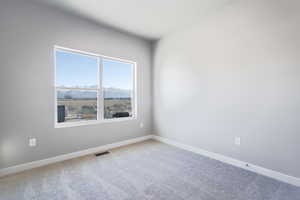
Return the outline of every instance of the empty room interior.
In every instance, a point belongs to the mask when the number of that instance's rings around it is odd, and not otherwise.
[[[0,0],[0,157],[0,200],[300,200],[300,1],[295,0],[90,0]]]

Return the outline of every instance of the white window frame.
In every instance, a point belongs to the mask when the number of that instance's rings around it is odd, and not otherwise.
[[[111,122],[119,122],[133,120],[137,120],[137,86],[136,82],[137,78],[137,64],[136,62],[124,59],[112,57],[94,53],[87,52],[55,45],[54,48],[54,105],[55,107],[54,112],[55,128],[59,128],[79,126]],[[104,118],[104,103],[102,83],[103,69],[102,59],[108,59],[116,61],[121,62],[132,64],[133,68],[132,70],[133,76],[133,88],[131,96],[132,110],[132,116],[128,117],[117,118],[107,119]],[[98,88],[72,88],[60,87],[56,85],[56,52],[76,53],[81,55],[90,57],[97,58],[98,62],[98,72],[97,76],[98,82]],[[57,91],[62,90],[71,90],[69,89],[76,90],[89,90],[97,92],[97,120],[85,120],[73,122],[67,122],[57,123]]]

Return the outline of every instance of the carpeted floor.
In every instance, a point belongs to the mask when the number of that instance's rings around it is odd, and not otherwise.
[[[233,200],[300,200],[300,188],[276,181],[272,179],[250,172],[183,150],[154,141],[150,140],[145,142],[113,150],[110,154],[98,157],[88,156],[63,162],[32,170],[6,177],[0,179],[0,200],[6,200],[119,200]]]

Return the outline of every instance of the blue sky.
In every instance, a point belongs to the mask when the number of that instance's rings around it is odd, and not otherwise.
[[[79,54],[56,51],[56,85],[59,86],[75,87],[76,86],[84,87],[86,86],[97,85],[97,78],[98,68],[97,57],[93,57],[85,56]],[[102,80],[103,87],[107,88],[110,87],[124,89],[132,89],[132,71],[133,67],[132,64],[119,62],[117,61],[107,59],[103,59],[103,82]]]

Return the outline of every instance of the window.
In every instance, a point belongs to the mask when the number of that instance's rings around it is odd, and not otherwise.
[[[133,68],[132,64],[113,60],[109,59],[102,59],[103,67],[103,77],[104,101],[104,118],[109,119],[120,116],[128,117],[132,117],[132,106],[133,86],[132,82],[133,78]]]
[[[129,119],[133,119],[135,116],[135,64],[134,62],[117,59],[64,48],[56,47],[55,50],[55,93],[56,97],[55,102],[55,115],[56,127],[74,126],[78,125],[110,121]]]

